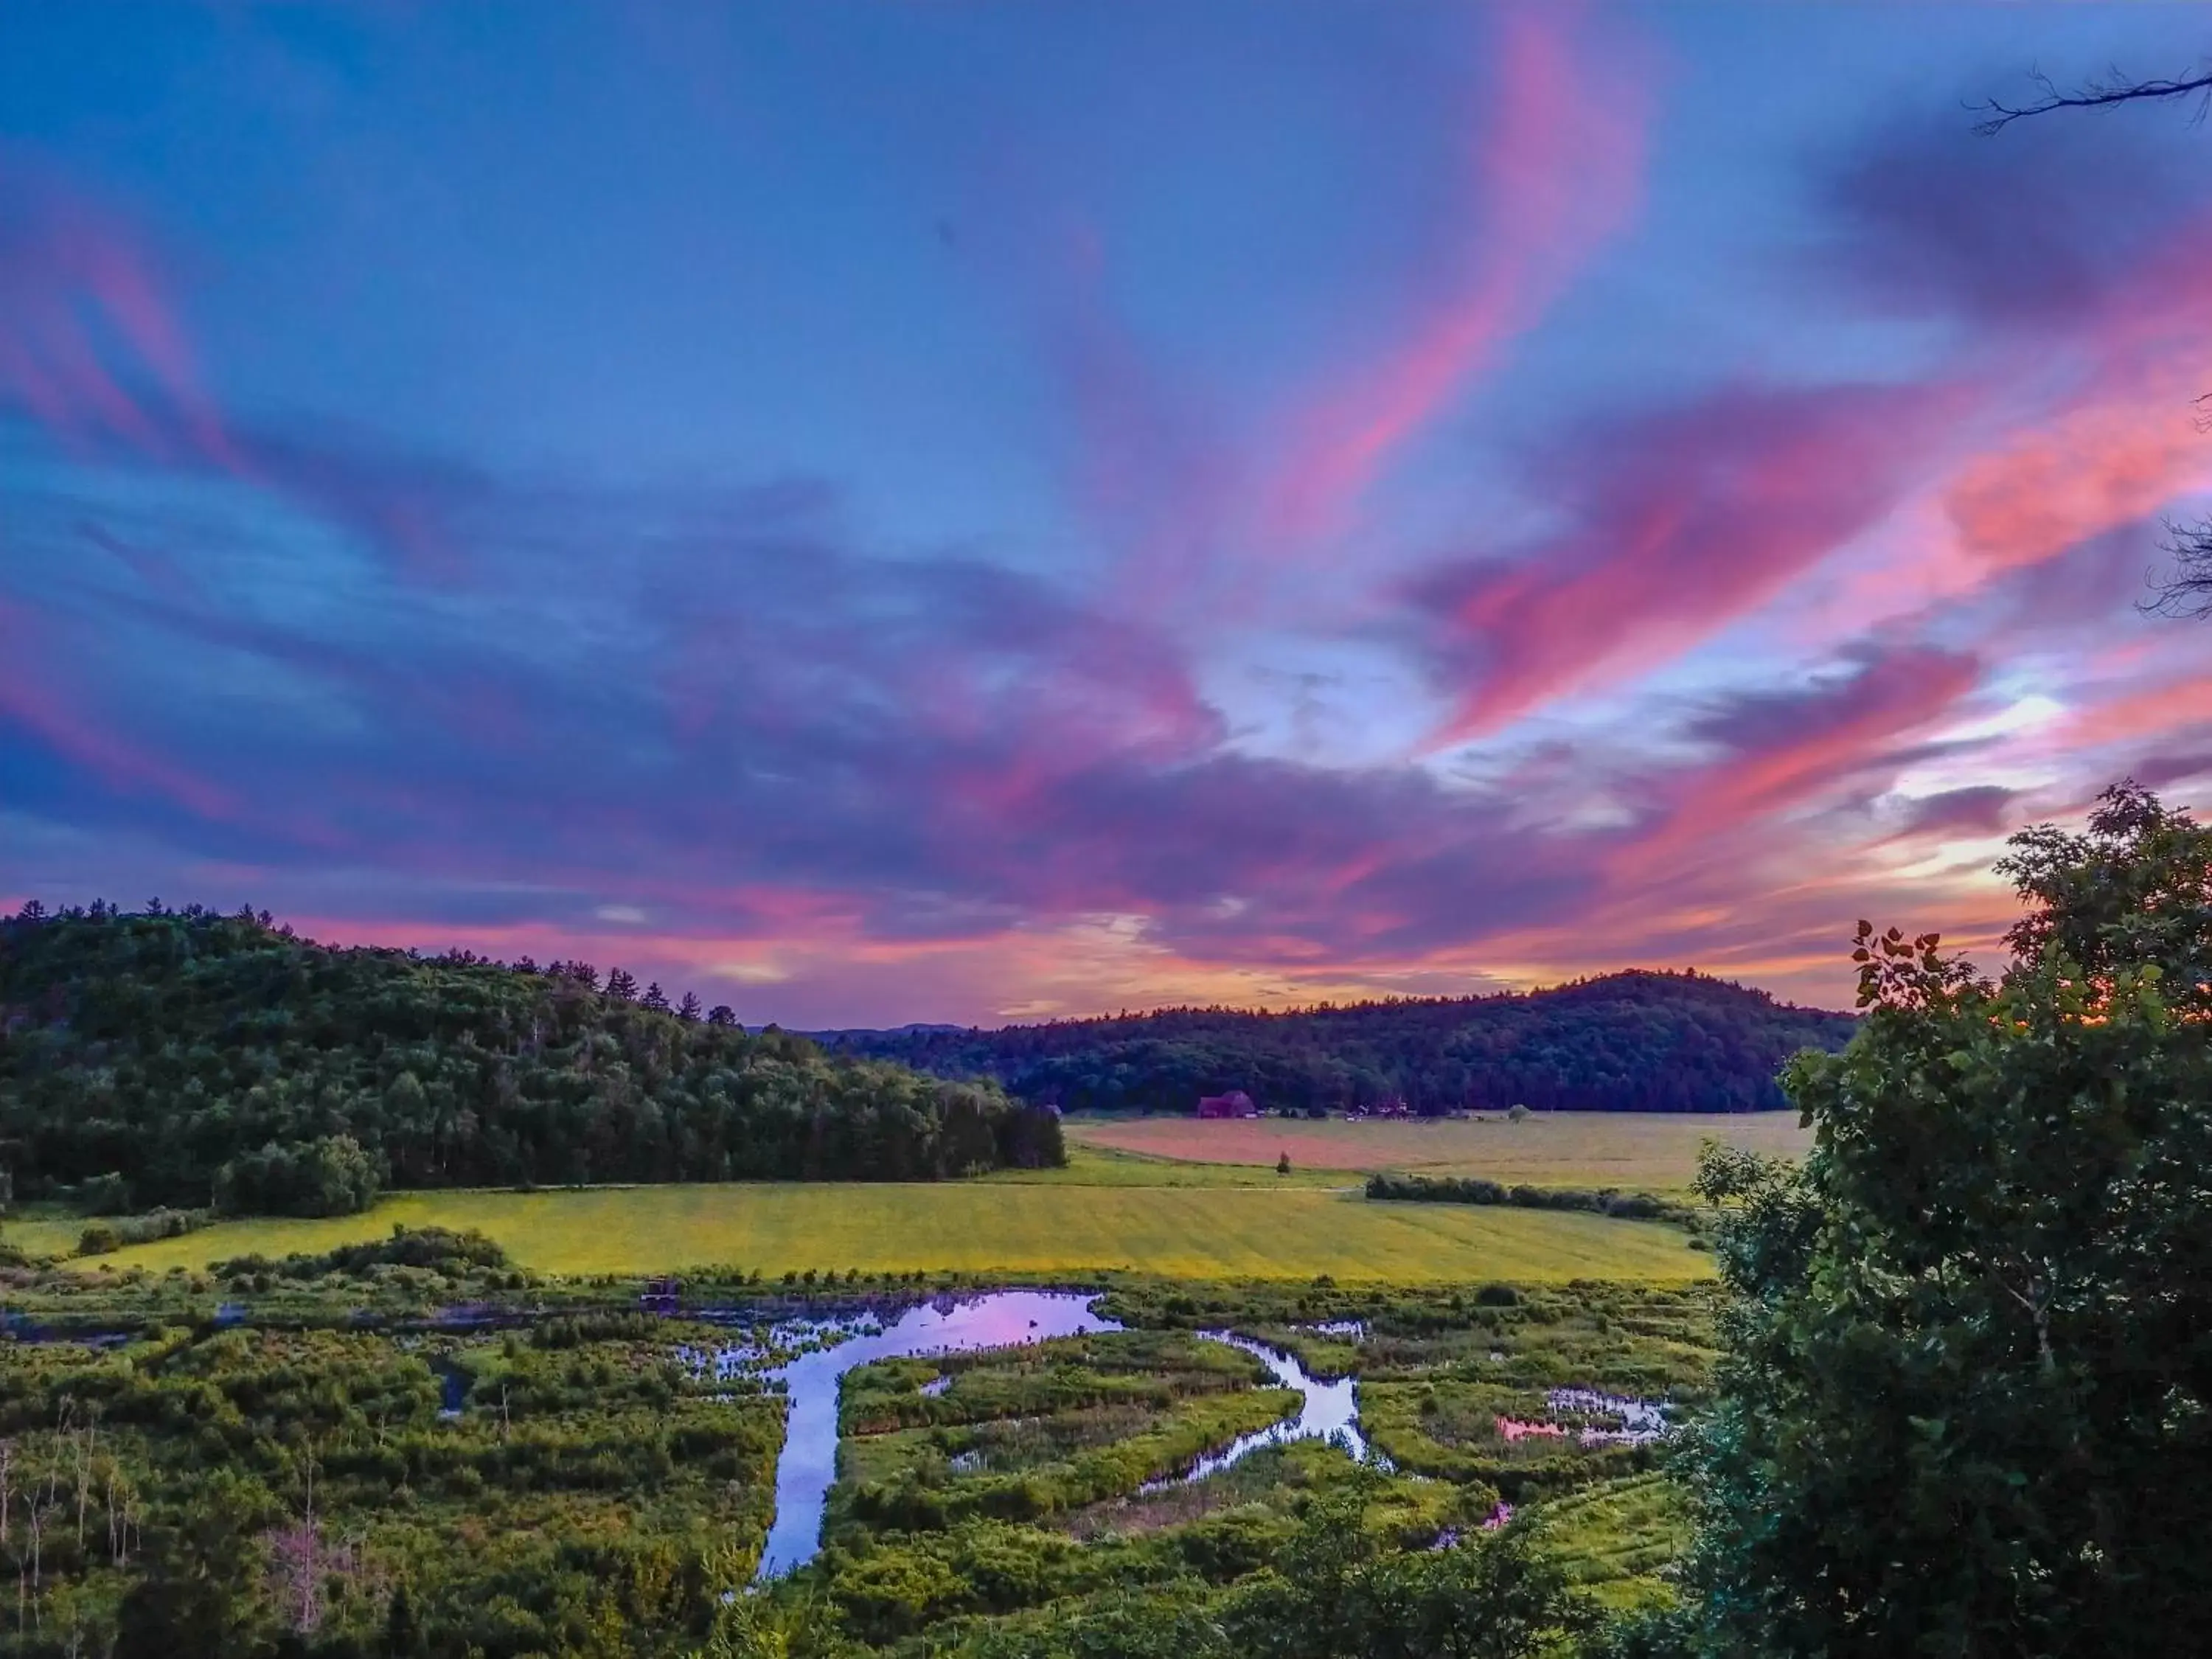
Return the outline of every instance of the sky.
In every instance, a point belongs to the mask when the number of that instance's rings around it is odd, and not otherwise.
[[[1989,964],[2015,902],[1990,867],[2013,830],[2066,820],[2126,775],[2186,805],[2212,780],[2212,626],[2142,611],[2164,523],[2212,511],[2212,133],[2181,106],[2048,117],[1979,137],[1970,105],[2102,72],[2178,73],[2212,49],[2199,7],[955,3],[0,3],[0,902],[253,904],[327,940],[591,961],[798,1028],[1032,1019],[1164,1006],[1488,992],[1632,966],[1696,969],[1843,1006],[1856,920],[1940,931]]]

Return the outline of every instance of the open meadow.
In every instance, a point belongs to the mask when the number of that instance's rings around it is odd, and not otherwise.
[[[948,1271],[1030,1275],[1121,1269],[1193,1278],[1336,1279],[1407,1283],[1491,1279],[1553,1283],[1583,1278],[1675,1284],[1710,1276],[1709,1261],[1671,1226],[1589,1215],[1456,1205],[1370,1202],[1357,1193],[1286,1182],[1280,1186],[1079,1184],[1067,1180],[918,1184],[772,1183],[527,1191],[465,1190],[390,1194],[366,1213],[321,1219],[261,1218],[230,1222],[98,1258],[117,1268],[194,1267],[238,1255],[313,1252],[387,1234],[396,1225],[478,1228],[497,1240],[520,1267],[554,1274],[649,1273],[721,1263],[764,1270]],[[68,1237],[44,1237],[48,1226],[9,1230],[25,1246],[67,1247]]]
[[[1073,1146],[1207,1164],[1271,1167],[1285,1152],[1296,1167],[1362,1172],[1383,1170],[1479,1176],[1508,1183],[1680,1193],[1692,1178],[1699,1142],[1709,1138],[1771,1155],[1802,1158],[1812,1140],[1794,1111],[1747,1114],[1597,1113],[1533,1113],[1518,1123],[1497,1114],[1464,1120],[1200,1120],[1186,1117],[1069,1118],[1064,1130]]]

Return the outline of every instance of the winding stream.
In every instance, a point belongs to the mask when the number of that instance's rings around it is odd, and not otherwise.
[[[802,1565],[818,1551],[825,1504],[836,1473],[840,1382],[846,1371],[876,1360],[1018,1346],[1055,1337],[1121,1329],[1118,1323],[1091,1312],[1093,1296],[1007,1290],[957,1302],[948,1298],[912,1308],[884,1330],[808,1353],[769,1375],[786,1384],[789,1400],[784,1445],[777,1464],[775,1517],[757,1572],[757,1580],[775,1577]]]
[[[757,1582],[774,1578],[803,1565],[818,1552],[827,1497],[836,1476],[841,1378],[848,1370],[876,1360],[1015,1346],[1056,1337],[1122,1329],[1117,1322],[1091,1312],[1092,1296],[1066,1292],[1000,1291],[956,1302],[948,1298],[912,1308],[885,1328],[807,1353],[769,1374],[786,1385],[789,1401],[785,1442],[777,1466],[775,1518],[757,1571]],[[1197,1332],[1198,1335],[1249,1352],[1261,1359],[1280,1386],[1299,1391],[1303,1404],[1298,1414],[1237,1439],[1178,1475],[1151,1483],[1143,1490],[1155,1491],[1205,1478],[1262,1448],[1304,1438],[1335,1438],[1361,1461],[1381,1461],[1358,1431],[1354,1382],[1349,1377],[1325,1383],[1312,1377],[1294,1357],[1227,1331]]]
[[[1256,1450],[1305,1438],[1335,1439],[1358,1462],[1388,1462],[1367,1443],[1358,1428],[1355,1380],[1348,1376],[1326,1382],[1314,1378],[1292,1355],[1227,1331],[1212,1330],[1196,1333],[1201,1337],[1243,1350],[1259,1358],[1271,1371],[1278,1386],[1297,1390],[1303,1398],[1299,1414],[1239,1437],[1218,1451],[1204,1456],[1181,1474],[1147,1483],[1139,1490],[1149,1494],[1200,1480],[1228,1468]]]

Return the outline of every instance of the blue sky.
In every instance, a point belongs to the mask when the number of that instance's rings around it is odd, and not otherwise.
[[[616,962],[787,1024],[1026,1017],[1154,1004],[1491,988],[1622,965],[1694,965],[1817,1000],[1840,997],[1859,914],[1990,939],[2010,902],[1984,871],[2002,837],[2130,772],[2184,799],[2212,764],[2202,629],[2137,611],[2164,517],[2197,511],[2212,466],[2191,401],[2212,384],[2203,133],[2182,107],[2056,118],[1978,137],[1966,104],[2053,76],[2186,68],[2204,44],[2196,8],[532,3],[0,6],[0,899],[254,902],[328,937]]]

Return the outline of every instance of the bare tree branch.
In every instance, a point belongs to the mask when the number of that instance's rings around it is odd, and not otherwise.
[[[2170,519],[2165,522],[2165,539],[2160,545],[2175,561],[2172,573],[2163,578],[2152,572],[2146,578],[2153,597],[2139,603],[2138,609],[2148,614],[2199,620],[2212,617],[2212,517],[2188,526]]]
[[[2133,80],[2115,69],[2069,91],[2063,90],[2039,70],[2030,77],[2043,94],[2033,102],[2014,106],[1993,99],[1972,106],[1982,114],[1974,131],[1985,136],[1996,134],[2016,120],[2058,110],[2109,107],[2129,103],[2195,97],[2199,101],[2191,120],[2203,123],[2212,106],[2212,68],[2181,78]]]

